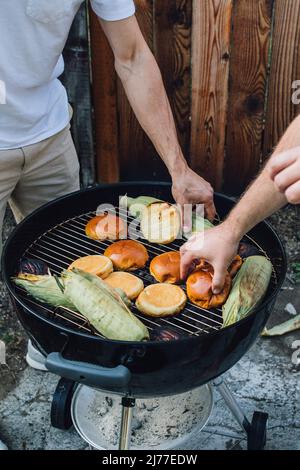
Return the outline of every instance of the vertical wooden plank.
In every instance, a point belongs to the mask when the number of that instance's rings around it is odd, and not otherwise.
[[[263,152],[265,158],[271,153],[291,121],[300,111],[300,105],[293,104],[292,99],[293,90],[292,83],[300,78],[300,0],[276,0],[275,7],[275,18],[273,36],[273,43],[271,69],[267,110],[265,134]]]
[[[258,172],[260,164],[264,122],[264,110],[267,81],[270,38],[273,4],[273,0],[239,0],[235,5],[233,13],[233,26],[232,45],[230,63],[230,90],[229,95],[225,169],[224,176],[224,190],[231,194],[240,194]]]
[[[97,172],[97,180],[103,182],[117,182],[119,179],[119,160],[118,137],[117,98],[116,73],[114,67],[114,61],[113,54],[106,38],[101,28],[97,17],[90,7],[90,27],[91,43],[92,61],[93,95],[95,122],[95,134],[96,150]]]
[[[193,0],[192,47],[192,99],[191,112],[192,116],[191,129],[191,164],[194,170],[212,183],[215,189],[220,189],[222,185],[222,180],[224,160],[224,151],[228,90],[230,39],[232,8],[232,0]]]
[[[86,6],[84,3],[78,12],[73,24],[64,50],[65,70],[62,80],[67,90],[70,103],[73,109],[73,115],[71,131],[80,162],[81,172],[81,183],[83,187],[87,187],[95,182],[95,168],[92,119],[91,110],[90,64],[89,57],[88,27]]]
[[[122,180],[155,179],[165,178],[167,173],[156,152],[152,144],[142,129],[134,115],[126,96],[120,80],[118,80],[118,105],[119,123],[120,153],[120,174]],[[153,0],[136,0],[136,16],[142,32],[151,50],[153,50]]]
[[[176,0],[169,2],[162,0],[155,0],[154,7],[154,50],[157,61],[160,68],[175,119],[178,132],[179,141],[186,157],[189,157],[190,133],[190,93],[191,37],[192,7],[192,0]]]

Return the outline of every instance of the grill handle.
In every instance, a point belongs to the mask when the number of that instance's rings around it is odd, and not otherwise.
[[[83,383],[89,386],[109,388],[118,388],[125,387],[130,383],[131,375],[129,369],[124,366],[120,365],[114,368],[106,368],[96,365],[82,362],[67,360],[60,353],[54,352],[48,355],[46,361],[46,367],[51,372],[76,382]]]

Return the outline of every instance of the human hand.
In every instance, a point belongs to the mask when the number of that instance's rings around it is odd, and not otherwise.
[[[300,147],[296,147],[292,149],[273,156],[268,163],[266,168],[269,170],[271,178],[279,191],[284,194],[288,202],[292,204],[300,204]]]
[[[176,202],[180,207],[182,212],[183,218],[184,231],[189,231],[191,228],[191,211],[187,211],[184,214],[184,205],[187,204],[191,205],[196,204],[203,204],[204,206],[206,217],[211,221],[215,218],[216,210],[214,204],[213,197],[214,191],[210,184],[188,167],[187,166],[184,170],[176,172],[172,177],[173,182],[172,187],[172,193]]]
[[[196,234],[189,239],[180,249],[181,259],[180,273],[182,279],[186,279],[188,275],[196,266],[201,258],[203,259],[213,266],[214,272],[212,287],[213,293],[216,294],[220,293],[223,288],[228,267],[237,253],[239,241],[235,238],[228,225],[224,222],[218,226],[207,230],[204,233]]]

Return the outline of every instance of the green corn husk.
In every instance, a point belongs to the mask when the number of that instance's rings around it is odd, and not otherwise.
[[[41,302],[46,303],[55,307],[65,307],[76,311],[74,304],[67,299],[62,291],[59,286],[54,276],[48,275],[34,275],[35,280],[29,280],[18,278],[13,278],[13,282],[20,287],[24,288],[30,295]],[[62,280],[59,281],[62,283]]]
[[[281,336],[286,334],[300,329],[300,315],[297,315],[297,316],[271,328],[271,329],[264,328],[263,332],[262,332],[261,336],[266,337],[268,337]]]
[[[193,212],[192,217],[192,228],[190,232],[188,233],[183,233],[183,236],[187,239],[188,239],[193,235],[211,228],[215,226],[207,219]]]
[[[257,306],[264,296],[267,290],[271,278],[272,270],[272,264],[268,259],[262,256],[253,256],[246,259],[235,278],[233,282],[232,289],[228,298],[222,309],[223,321],[223,327],[228,326],[240,320],[249,314],[254,307]]]
[[[124,306],[129,307],[131,306],[131,302],[124,291],[122,289],[118,288],[113,288],[108,284],[102,281],[102,279],[97,276],[91,274],[74,268],[72,271],[84,277],[91,282],[100,289],[103,289],[107,291],[107,293],[120,303],[120,304]]]
[[[68,300],[73,303],[79,312],[86,317],[92,326],[107,338],[115,340],[132,341],[141,341],[149,338],[149,332],[145,325],[137,318],[132,313],[126,306],[115,291],[108,289],[101,279],[96,276],[77,270],[63,272],[62,276],[64,283],[64,293]]]
[[[127,196],[128,195],[125,195],[120,198],[120,206],[124,208],[128,208],[131,215],[136,218],[140,218],[145,208],[154,203],[161,202],[165,202],[161,200],[153,197],[147,196],[140,196],[136,198],[132,198]]]

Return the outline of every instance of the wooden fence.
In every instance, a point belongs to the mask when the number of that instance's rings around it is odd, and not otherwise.
[[[138,21],[145,37],[159,64],[176,121],[180,142],[187,160],[193,169],[210,181],[216,189],[235,194],[240,193],[257,173],[261,165],[270,153],[291,121],[299,112],[300,107],[292,103],[293,83],[300,78],[300,0],[136,0]],[[137,122],[114,70],[112,54],[94,14],[90,12],[90,26],[95,140],[97,177],[99,181],[109,181],[141,179],[165,179],[169,176],[154,149]]]

